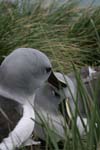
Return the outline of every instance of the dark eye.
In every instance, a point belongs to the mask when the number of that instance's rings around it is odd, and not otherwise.
[[[52,90],[53,97],[54,96],[59,97],[60,96],[56,91]]]
[[[46,67],[46,71],[48,74],[51,70],[51,68],[49,66],[47,69]]]

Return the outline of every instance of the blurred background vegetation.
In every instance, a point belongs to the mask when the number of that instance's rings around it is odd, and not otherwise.
[[[100,65],[100,36],[99,38],[100,30],[100,7],[92,5],[92,3],[86,7],[79,7],[79,3],[75,1],[70,0],[57,8],[55,2],[49,7],[45,9],[41,7],[41,2],[33,5],[32,9],[27,9],[23,3],[23,7],[19,8],[17,4],[4,2],[0,2],[0,61],[1,63],[5,56],[9,54],[13,50],[19,47],[30,47],[41,50],[47,54],[51,60],[53,64],[55,70],[59,70],[58,63],[65,73],[72,71],[71,61],[78,67],[89,65]]]
[[[43,51],[49,57],[52,62],[55,71],[60,71],[62,70],[65,74],[73,70],[72,62],[77,68],[88,65],[95,66],[100,66],[100,5],[93,5],[93,1],[91,1],[90,5],[85,6],[81,5],[76,1],[69,0],[58,7],[56,3],[52,3],[49,7],[43,8],[41,2],[34,4],[31,8],[27,9],[25,2],[21,7],[16,3],[6,2],[2,1],[0,4],[0,64],[4,58],[12,51],[17,48],[22,47],[29,47],[37,49]],[[92,131],[93,127],[95,128],[95,124],[91,124],[91,132],[87,135],[88,142],[81,141],[79,135],[75,134],[77,132],[76,125],[74,130],[72,131],[74,136],[72,141],[68,139],[63,146],[65,150],[69,150],[73,149],[74,150],[79,149],[90,150],[95,149],[93,142],[94,135],[92,137],[94,131]],[[54,137],[51,136],[51,140],[49,144],[51,145],[51,150],[54,148],[58,150],[58,146],[56,142],[54,145]]]

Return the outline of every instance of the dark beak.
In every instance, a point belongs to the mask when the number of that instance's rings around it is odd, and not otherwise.
[[[72,116],[70,111],[70,107],[69,100],[67,97],[66,99],[62,100],[60,104],[59,105],[59,110],[65,119],[70,130],[72,127]]]
[[[59,89],[59,88],[66,87],[67,87],[67,85],[56,77],[52,71],[48,79],[48,82],[52,85]]]

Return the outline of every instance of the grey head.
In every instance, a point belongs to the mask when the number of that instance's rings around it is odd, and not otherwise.
[[[0,69],[0,95],[16,100],[20,102],[18,95],[19,97],[23,99],[28,96],[28,97],[32,95],[34,91],[42,85],[48,78],[51,72],[51,64],[49,60],[46,55],[39,51],[31,48],[18,48],[6,57],[4,61],[2,63]]]
[[[36,122],[34,131],[36,135],[45,140],[45,134],[46,132],[45,127],[41,126],[42,123],[42,126],[44,122],[48,124],[48,126],[55,134],[58,141],[65,137],[64,125],[65,126],[70,127],[70,115],[65,105],[67,101],[68,102],[69,100],[69,104],[74,113],[75,108],[74,101],[73,103],[73,98],[75,95],[75,87],[73,83],[69,77],[60,73],[56,72],[54,72],[55,77],[56,77],[61,84],[64,85],[66,84],[68,86],[61,86],[61,88],[58,88],[53,85],[49,84],[50,83],[46,84],[37,90],[36,94],[35,101]],[[63,106],[64,112],[62,109]]]
[[[40,88],[36,91],[35,103],[37,106],[38,107],[43,109],[44,107],[44,109],[47,113],[52,112],[50,113],[54,113],[54,110],[56,114],[58,110],[58,106],[60,102],[60,93],[59,92],[55,87],[48,83],[47,83],[45,84]]]
[[[77,83],[75,75],[75,73],[68,74],[68,76],[64,75],[60,73],[56,72],[55,75],[59,81],[66,84],[67,86],[60,89],[58,89],[53,86],[49,84],[44,85],[44,86],[37,91],[36,96],[35,104],[36,118],[36,122],[34,131],[36,135],[45,140],[46,130],[40,125],[44,122],[43,121],[48,123],[50,128],[56,133],[58,140],[64,138],[65,136],[64,126],[69,125],[68,123],[69,123],[65,116],[62,114],[61,113],[59,109],[59,104],[63,101],[65,102],[65,106],[64,109],[65,113],[67,110],[67,114],[64,115],[68,115],[70,119],[72,119],[71,116],[72,115],[71,113],[75,114],[75,108],[76,110],[75,103],[77,91]],[[85,125],[87,125],[87,119],[85,115],[84,117],[84,109],[80,99],[78,99],[78,108],[81,114],[81,116],[83,119]],[[77,122],[77,126],[79,129],[81,135],[83,135],[85,133],[83,125],[79,116],[78,115]],[[91,94],[89,86],[89,82],[88,85],[84,82],[83,83],[89,94]],[[81,74],[82,79],[84,79],[83,74]],[[67,102],[70,105],[66,105]],[[37,112],[38,109],[38,114]],[[69,106],[70,108],[68,108]],[[97,78],[97,75],[96,76]],[[93,83],[93,80],[92,81]],[[71,112],[70,110],[71,109]],[[66,124],[65,122],[66,121]]]
[[[47,139],[46,138],[47,129],[46,129],[44,125],[45,124],[49,127],[47,128],[53,131],[51,132],[55,134],[58,141],[63,138],[64,138],[64,129],[63,127],[65,123],[65,120],[63,116],[60,111],[59,106],[59,105],[63,99],[60,94],[60,93],[59,89],[58,89],[50,84],[48,83],[44,85],[36,91],[35,102],[35,110],[34,108],[35,112],[35,118],[36,116],[35,120],[36,120],[34,131],[35,135],[36,135],[43,140]]]

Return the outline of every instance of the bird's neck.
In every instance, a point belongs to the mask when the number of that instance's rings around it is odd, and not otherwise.
[[[6,90],[1,87],[0,88],[0,95],[4,97],[18,102],[23,105],[23,104],[28,103],[32,105],[34,105],[35,93],[33,92],[32,94],[28,95],[25,93],[26,94],[23,93],[22,95],[17,93],[10,92]]]

